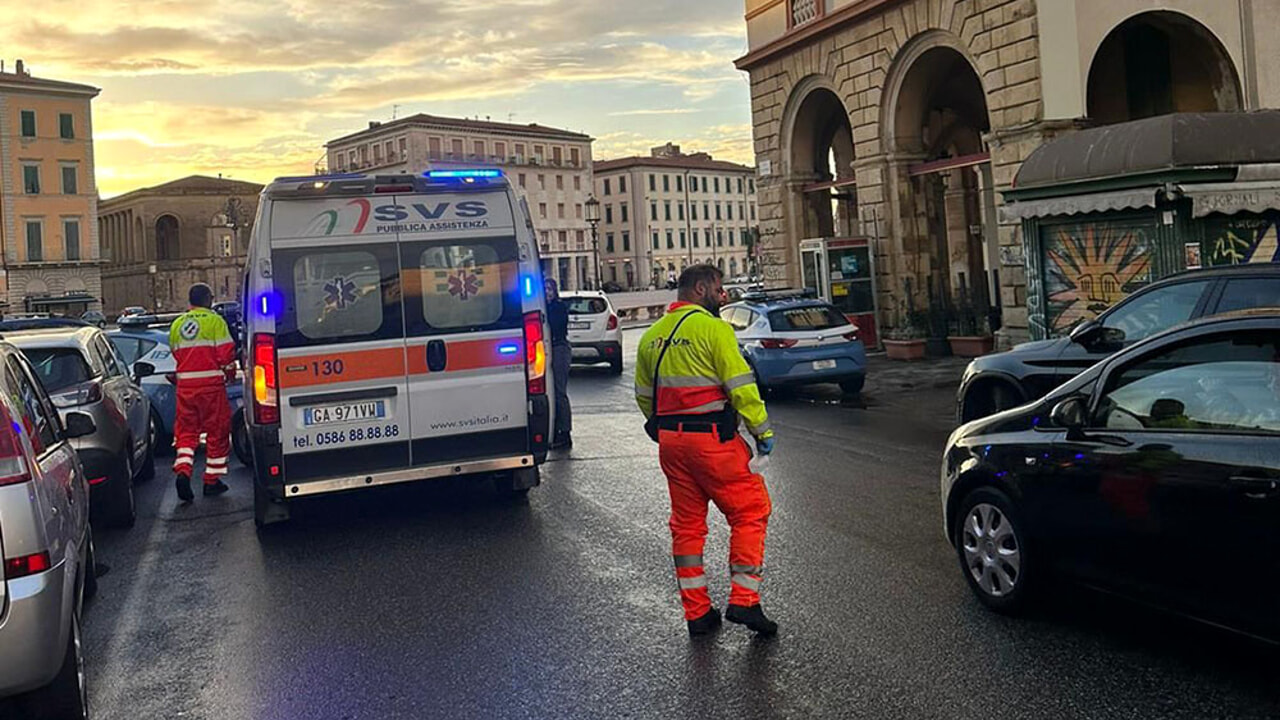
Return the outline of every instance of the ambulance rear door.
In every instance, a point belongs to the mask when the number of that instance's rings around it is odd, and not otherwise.
[[[410,466],[411,427],[398,244],[395,229],[388,232],[377,221],[378,207],[398,204],[392,195],[274,200],[271,216],[271,264],[274,287],[280,299],[276,333],[281,439],[286,483],[292,485],[325,479],[408,470]]]

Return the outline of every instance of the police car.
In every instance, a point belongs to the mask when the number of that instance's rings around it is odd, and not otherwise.
[[[250,244],[245,283],[246,393],[255,472],[255,519],[259,526],[288,518],[289,504],[303,498],[376,486],[455,476],[493,477],[500,491],[520,495],[539,483],[537,466],[545,460],[552,421],[549,333],[537,245],[528,209],[498,169],[454,169],[395,176],[347,174],[279,179],[265,188]]]

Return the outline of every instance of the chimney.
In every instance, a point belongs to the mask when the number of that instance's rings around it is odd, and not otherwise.
[[[24,61],[21,59],[17,59],[15,63],[15,74],[19,76],[25,75],[24,68]]]
[[[382,124],[378,121],[370,121],[369,124],[369,129],[371,130],[376,128],[380,126]]]

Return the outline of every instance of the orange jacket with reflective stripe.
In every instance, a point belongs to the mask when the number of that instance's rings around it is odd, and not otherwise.
[[[652,326],[641,339],[637,354],[635,389],[637,404],[647,417],[652,415],[654,402],[654,369],[664,344],[682,317],[695,314],[679,327],[662,362],[658,378],[657,407],[660,414],[700,414],[720,411],[729,403],[741,415],[751,433],[757,437],[772,436],[768,415],[751,370],[742,357],[732,327],[700,306],[679,302],[671,305],[664,317]]]
[[[196,307],[175,319],[170,329],[170,345],[177,367],[178,389],[224,386],[228,372],[234,371],[234,346],[226,322],[209,308]]]

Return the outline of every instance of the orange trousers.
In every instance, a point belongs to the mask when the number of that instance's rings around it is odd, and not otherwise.
[[[772,504],[762,476],[749,471],[751,451],[741,436],[722,444],[716,434],[661,430],[659,434],[659,454],[661,466],[667,478],[672,508],[670,519],[676,575],[686,619],[692,620],[702,616],[711,609],[703,558],[707,526],[708,501],[713,502],[727,520],[731,529],[730,550],[731,604],[748,606],[760,603],[759,591],[763,569],[765,537]]]

